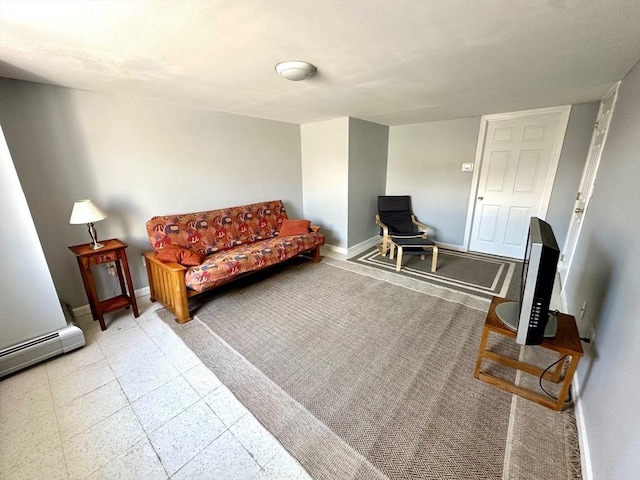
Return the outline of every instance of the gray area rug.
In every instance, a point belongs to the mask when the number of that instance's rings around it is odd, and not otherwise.
[[[522,268],[522,262],[502,257],[481,254],[460,252],[439,248],[437,272],[431,272],[431,254],[427,253],[425,260],[421,260],[418,255],[403,256],[403,265],[399,273],[395,271],[396,259],[392,260],[388,256],[382,256],[376,247],[350,259],[350,261],[431,283],[439,286],[490,299],[494,296],[498,296],[513,299],[518,299]]]
[[[523,400],[516,405],[511,395],[473,378],[475,362],[488,302],[483,299],[353,263],[326,258],[320,264],[292,263],[284,268],[255,276],[219,291],[198,309],[196,317],[185,325],[176,324],[165,310],[158,313],[185,341],[315,479],[491,479],[578,478],[575,467],[575,447],[571,433],[571,413],[555,413]],[[491,347],[505,354],[518,356],[517,346],[503,337],[491,337]],[[488,371],[513,380],[515,373],[493,364]]]

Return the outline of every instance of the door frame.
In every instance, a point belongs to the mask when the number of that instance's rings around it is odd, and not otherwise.
[[[469,251],[473,222],[477,201],[477,194],[483,156],[486,140],[486,133],[490,122],[516,119],[526,117],[560,113],[559,125],[554,149],[551,156],[550,165],[542,197],[542,208],[538,215],[544,219],[547,212],[559,161],[563,146],[571,110],[571,105],[560,106],[487,115],[482,115],[475,159],[474,170],[470,192],[463,246],[465,251]]]
[[[564,297],[565,288],[569,281],[571,272],[572,263],[580,236],[586,213],[589,207],[591,198],[594,192],[602,156],[607,140],[611,121],[617,102],[619,87],[622,82],[618,81],[610,88],[600,101],[599,109],[596,118],[596,125],[593,130],[588,151],[579,185],[577,194],[584,194],[586,198],[583,206],[582,221],[574,228],[572,227],[573,223],[576,205],[578,202],[578,197],[574,203],[565,241],[561,251],[561,258],[558,264],[558,269],[561,285],[561,296]],[[604,101],[608,96],[612,97],[610,116],[607,121],[603,135],[602,144],[597,156],[592,155],[593,146],[597,137],[597,123],[600,119],[601,114]],[[590,167],[592,172],[592,179],[588,178]],[[570,246],[572,251],[568,251]],[[586,183],[590,180],[590,184]]]

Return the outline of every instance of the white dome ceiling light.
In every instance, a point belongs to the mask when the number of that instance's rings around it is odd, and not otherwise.
[[[315,66],[303,61],[288,61],[279,63],[275,66],[276,72],[288,80],[297,81],[305,80],[314,74],[317,70]]]

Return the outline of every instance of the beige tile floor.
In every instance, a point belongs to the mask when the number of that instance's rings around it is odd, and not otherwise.
[[[136,320],[128,309],[110,314],[108,329],[103,333],[89,315],[78,318],[78,322],[85,333],[86,346],[0,380],[0,480],[161,479],[228,479],[241,480],[310,479],[309,475],[297,462],[154,312],[159,306],[142,297],[138,299],[141,314]]]

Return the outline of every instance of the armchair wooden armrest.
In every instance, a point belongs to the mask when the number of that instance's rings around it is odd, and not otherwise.
[[[172,311],[176,316],[177,323],[185,323],[191,319],[189,311],[188,300],[188,294],[185,282],[185,275],[187,268],[182,265],[175,263],[163,262],[157,259],[157,253],[153,251],[145,251],[142,254],[145,259],[150,291],[150,299],[152,302],[159,301]]]
[[[411,215],[412,223],[422,229],[424,233],[424,238],[427,238],[427,233],[428,229],[427,225],[424,224],[420,222],[416,219],[415,215]]]
[[[383,232],[382,235],[382,243],[379,248],[382,255],[386,256],[389,246],[389,228],[380,220],[380,216],[376,214],[376,224],[380,226]]]
[[[380,226],[382,228],[383,232],[383,236],[388,236],[389,232],[389,230],[387,226],[381,221],[379,215],[376,215],[376,224]]]

